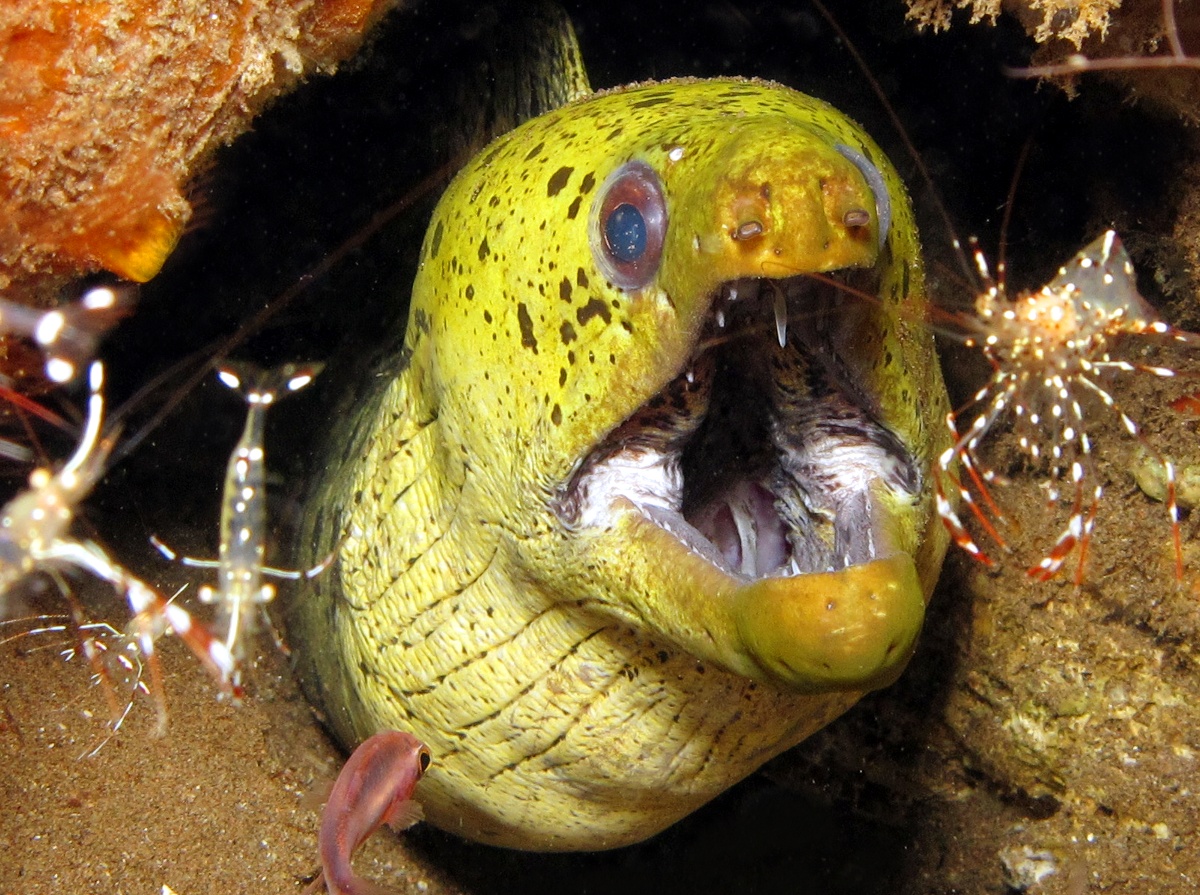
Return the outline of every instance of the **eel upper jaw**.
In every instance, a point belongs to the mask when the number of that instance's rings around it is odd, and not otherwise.
[[[740,641],[735,650],[750,656],[754,674],[805,691],[868,689],[890,682],[904,666],[923,618],[923,597],[913,564],[897,537],[896,515],[915,503],[922,487],[918,465],[902,443],[863,407],[865,385],[855,380],[856,364],[835,351],[837,318],[846,313],[846,295],[834,284],[801,276],[782,280],[742,279],[723,285],[710,301],[708,314],[691,353],[679,374],[592,450],[561,489],[554,508],[563,526],[575,532],[598,531],[625,523],[675,567],[677,577],[727,603]],[[839,275],[870,288],[873,269]]]

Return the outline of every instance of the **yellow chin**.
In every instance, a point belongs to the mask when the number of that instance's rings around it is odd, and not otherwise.
[[[913,559],[905,553],[832,572],[765,578],[741,588],[735,595],[733,609],[744,648],[764,668],[792,689],[805,693],[873,690],[889,685],[900,675],[912,654],[924,618],[925,604],[922,588]]]
[[[621,564],[632,573],[625,579],[650,587],[633,603],[646,626],[702,659],[713,661],[734,673],[800,693],[863,692],[887,686],[899,676],[910,658],[923,623],[926,597],[913,557],[903,552],[835,571],[765,577],[749,582],[731,575],[626,503],[608,534],[626,540]]]

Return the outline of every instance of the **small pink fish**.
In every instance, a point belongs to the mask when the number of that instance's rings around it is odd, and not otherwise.
[[[407,828],[423,818],[420,805],[411,799],[414,788],[431,762],[430,749],[410,734],[399,731],[383,731],[372,736],[357,747],[342,769],[324,807],[318,840],[323,871],[303,893],[307,895],[320,891],[322,881],[330,895],[383,895],[386,890],[354,874],[351,864],[352,853],[381,825],[387,824],[396,829]]]

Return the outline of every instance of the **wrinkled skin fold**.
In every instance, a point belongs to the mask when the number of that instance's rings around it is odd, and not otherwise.
[[[337,561],[296,599],[288,624],[305,687],[347,746],[385,728],[406,729],[430,745],[435,761],[416,794],[433,824],[485,843],[536,850],[602,849],[636,842],[664,828],[838,716],[864,692],[893,682],[912,652],[947,542],[932,501],[930,462],[947,445],[945,392],[925,317],[923,274],[909,200],[883,153],[849,119],[819,101],[770,83],[720,80],[664,82],[597,94],[527,123],[487,148],[458,175],[434,213],[422,252],[402,354],[334,445],[324,478],[308,506],[305,540],[316,558],[336,549]],[[636,227],[625,248],[612,249],[606,192],[630,163],[661,186],[661,252],[650,272],[613,273],[613,252],[639,253]],[[637,182],[631,202],[653,201]]]

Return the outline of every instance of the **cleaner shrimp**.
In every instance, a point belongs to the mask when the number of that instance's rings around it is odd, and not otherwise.
[[[30,475],[29,488],[11,499],[0,511],[0,601],[20,583],[35,573],[65,570],[85,571],[110,584],[126,598],[133,615],[129,630],[150,669],[159,720],[159,731],[164,733],[167,720],[166,703],[154,643],[167,630],[179,636],[230,696],[237,693],[229,683],[234,669],[231,653],[182,607],[164,598],[159,592],[113,560],[97,542],[74,538],[70,533],[78,504],[89,495],[104,471],[115,437],[102,437],[104,410],[104,367],[101,361],[92,361],[87,375],[90,389],[85,427],[75,452],[57,472],[41,466]]]
[[[0,297],[0,332],[8,336],[17,336],[31,340],[41,349],[45,357],[44,373],[47,379],[56,384],[70,383],[95,355],[99,340],[120,318],[131,312],[135,298],[136,288],[128,285],[118,286],[103,284],[86,288],[79,299],[60,308],[38,310]]]
[[[1155,337],[1191,346],[1200,345],[1200,337],[1164,322],[1138,291],[1133,267],[1117,233],[1110,229],[1081,250],[1043,288],[1008,298],[1001,266],[994,280],[978,245],[972,251],[985,287],[976,299],[975,314],[960,318],[967,346],[979,349],[994,369],[991,377],[964,406],[946,416],[955,441],[937,460],[937,508],[955,543],[987,566],[994,562],[967,530],[946,491],[947,483],[993,541],[1007,549],[997,524],[1005,518],[989,487],[1001,478],[980,453],[982,442],[1009,416],[1020,448],[1029,460],[1048,469],[1047,498],[1052,507],[1064,497],[1063,482],[1067,483],[1071,512],[1053,547],[1027,573],[1042,582],[1053,577],[1077,549],[1079,557],[1075,583],[1080,584],[1103,486],[1096,481],[1089,422],[1096,407],[1115,413],[1125,431],[1158,457],[1131,416],[1119,407],[1105,383],[1112,374],[1141,372],[1162,378],[1176,377],[1175,369],[1123,360],[1115,351],[1129,337]],[[1170,461],[1162,460],[1166,476],[1166,505],[1174,546],[1176,579],[1183,578],[1183,564],[1174,468]]]
[[[222,645],[239,663],[247,657],[247,644],[256,632],[256,608],[270,602],[275,596],[274,586],[261,580],[266,576],[293,581],[322,572],[333,558],[306,571],[278,569],[264,565],[266,549],[266,472],[264,442],[266,410],[282,397],[305,388],[320,372],[324,364],[286,364],[266,371],[248,363],[228,364],[217,371],[220,382],[242,395],[248,407],[244,430],[229,460],[224,483],[220,524],[219,559],[203,560],[177,554],[156,537],[151,540],[165,557],[191,567],[218,569],[217,587],[205,586],[199,591],[202,602],[217,604],[217,628],[223,632]],[[238,684],[238,672],[231,666],[234,686]]]
[[[966,529],[942,487],[947,481],[990,539],[1007,550],[996,524],[1004,518],[988,487],[999,479],[977,451],[999,421],[1011,415],[1019,449],[1036,465],[1049,469],[1046,496],[1052,506],[1067,496],[1071,507],[1066,524],[1051,547],[1027,574],[1043,582],[1055,576],[1072,553],[1079,551],[1074,583],[1080,586],[1103,487],[1097,479],[1088,425],[1093,410],[1115,414],[1124,432],[1138,441],[1146,455],[1162,467],[1164,503],[1171,531],[1176,581],[1183,579],[1184,569],[1175,466],[1148,441],[1137,422],[1114,399],[1105,382],[1119,374],[1140,372],[1167,380],[1180,375],[1174,368],[1130,361],[1118,349],[1141,339],[1196,348],[1200,336],[1167,324],[1139,292],[1133,267],[1117,233],[1110,229],[1083,248],[1043,288],[1008,298],[1002,260],[993,280],[983,253],[972,243],[972,253],[983,284],[972,315],[958,315],[969,347],[978,348],[993,368],[992,376],[970,401],[946,420],[957,441],[938,461],[938,508],[955,544],[988,566],[994,563]],[[1009,76],[1031,78],[1062,77],[1086,72],[1199,68],[1200,60],[1185,53],[1178,29],[1174,0],[1161,0],[1162,37],[1168,52],[1160,56],[1122,56],[1094,59],[1076,53],[1057,65],[1006,68]],[[1186,398],[1169,403],[1179,411]],[[961,464],[961,477],[951,470]],[[1065,480],[1069,496],[1059,486]]]

